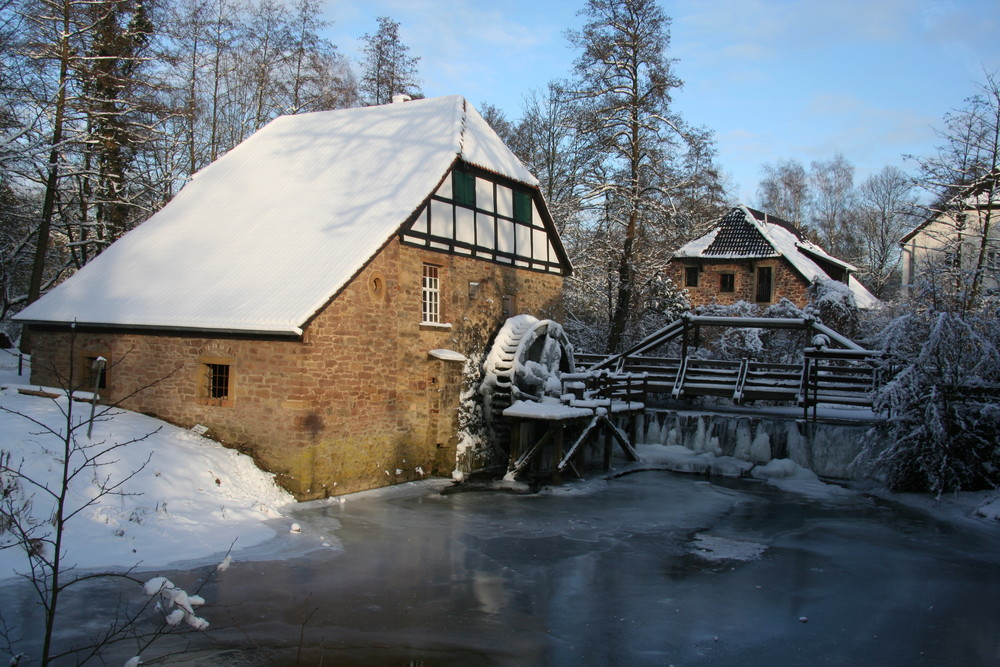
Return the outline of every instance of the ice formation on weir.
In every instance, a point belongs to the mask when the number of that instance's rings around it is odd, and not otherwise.
[[[665,411],[648,411],[640,444],[680,447],[697,454],[705,453],[717,458],[730,458],[748,463],[748,467],[765,464],[774,459],[788,459],[823,476],[841,478],[854,478],[858,473],[850,467],[861,447],[861,438],[868,428],[867,424],[836,424],[802,423],[775,415],[769,417],[766,412],[751,416],[735,416],[730,414],[684,413]]]

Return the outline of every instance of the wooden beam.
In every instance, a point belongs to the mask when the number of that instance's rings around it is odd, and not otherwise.
[[[512,472],[516,475],[520,473],[535,454],[553,435],[553,428],[551,425],[539,440],[521,456],[513,466],[508,468],[508,472]]]
[[[600,415],[599,419],[605,423],[609,429],[611,434],[619,443],[627,458],[632,461],[639,461],[640,459],[634,448],[627,438],[614,424],[606,415]]]
[[[600,424],[600,416],[594,416],[581,434],[562,458],[557,465],[557,470],[562,471],[571,459],[578,448],[582,446],[590,435]]]

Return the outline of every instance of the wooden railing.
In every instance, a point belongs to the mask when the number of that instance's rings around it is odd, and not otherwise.
[[[802,364],[771,363],[748,360],[709,360],[690,357],[623,357],[615,370],[607,369],[571,374],[576,383],[586,383],[588,391],[597,391],[602,382],[607,385],[606,393],[621,392],[622,382],[636,383],[641,376],[645,393],[677,399],[688,399],[703,396],[725,397],[737,405],[761,400],[801,406],[805,413],[821,404],[864,407],[871,408],[873,393],[880,382],[876,363],[879,353],[861,350],[840,350],[823,347],[805,349]],[[577,355],[578,365],[585,366],[605,358],[598,355]]]

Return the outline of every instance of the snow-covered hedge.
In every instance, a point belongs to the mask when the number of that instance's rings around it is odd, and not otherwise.
[[[889,354],[886,363],[896,364],[898,373],[876,393],[875,408],[888,415],[888,420],[870,432],[866,445],[856,464],[864,466],[869,473],[884,480],[893,491],[928,491],[940,495],[947,492],[992,489],[1000,486],[1000,450],[996,435],[1000,429],[1000,407],[996,402],[1000,389],[1000,321],[994,313],[927,309],[917,311],[911,303],[911,309],[889,320],[878,336]]]

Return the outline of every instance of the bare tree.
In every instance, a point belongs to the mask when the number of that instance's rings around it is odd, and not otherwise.
[[[55,638],[60,628],[60,611],[66,593],[84,583],[100,579],[119,579],[142,584],[129,570],[122,572],[81,572],[76,569],[66,543],[66,528],[82,513],[109,499],[136,494],[127,488],[127,483],[143,470],[150,459],[124,474],[115,475],[110,472],[122,450],[153,435],[157,430],[127,440],[104,440],[91,438],[93,422],[106,422],[121,414],[118,403],[102,406],[95,413],[92,403],[90,418],[77,414],[78,391],[97,388],[75,372],[76,363],[69,363],[69,377],[62,377],[61,390],[52,397],[63,417],[55,423],[1,405],[0,410],[24,419],[37,429],[37,435],[54,443],[55,478],[27,469],[23,460],[16,460],[7,452],[0,451],[0,537],[5,537],[0,548],[15,548],[23,554],[27,568],[20,574],[30,585],[44,613],[43,628],[38,656],[41,666],[72,659],[77,665],[100,656],[110,647],[124,641],[134,642],[141,651],[184,619],[190,628],[201,630],[209,625],[203,620],[187,613],[191,606],[171,617],[175,610],[163,605],[164,598],[176,599],[175,588],[165,580],[153,579],[145,585],[147,595],[154,597],[130,611],[122,608],[110,618],[108,626],[87,645],[69,647],[58,645]],[[0,609],[0,635],[12,655],[10,664],[18,664],[24,653],[14,650],[18,642],[11,635],[11,626]],[[139,620],[153,602],[160,602],[157,608],[162,614],[162,623],[150,632],[140,629]],[[75,335],[71,335],[68,354],[73,360]],[[147,389],[150,385],[131,391],[129,398]]]
[[[413,97],[421,96],[418,83],[418,65],[420,58],[408,55],[409,47],[402,42],[399,33],[400,24],[389,17],[378,17],[378,30],[373,34],[366,33],[361,39],[365,44],[362,49],[364,57],[361,63],[361,75],[359,86],[363,105],[378,105],[390,102],[394,95],[403,94]]]
[[[914,221],[916,206],[912,193],[914,185],[911,178],[897,167],[887,166],[864,180],[858,188],[858,221],[863,253],[860,264],[863,270],[860,278],[876,297],[883,299],[891,297],[899,285],[900,254],[899,241]]]
[[[837,257],[852,261],[860,257],[860,240],[857,235],[857,212],[856,191],[854,185],[854,167],[839,152],[832,159],[812,161],[809,176],[811,184],[811,231],[828,252]]]
[[[279,105],[284,113],[290,114],[347,107],[353,104],[356,94],[354,79],[346,60],[337,53],[336,46],[319,35],[330,23],[321,19],[321,6],[318,0],[296,0],[291,7],[289,31],[289,54],[286,60],[284,77],[279,92]]]
[[[951,275],[954,287],[964,308],[977,308],[986,282],[997,277],[996,256],[1000,249],[994,228],[998,221],[997,211],[1000,206],[1000,81],[995,73],[987,73],[976,94],[966,100],[964,107],[945,115],[943,127],[937,131],[942,142],[934,155],[917,159],[920,169],[919,184],[934,197],[926,216],[935,220],[935,225],[927,228],[929,234],[936,234],[950,261],[942,268]]]
[[[765,164],[761,170],[762,177],[757,190],[757,205],[760,209],[792,223],[801,229],[808,219],[808,212],[811,201],[808,175],[803,165],[795,159],[789,159],[773,164]]]
[[[578,224],[583,206],[582,201],[585,186],[584,176],[598,156],[592,140],[584,133],[577,132],[580,109],[567,94],[565,84],[551,82],[544,91],[534,90],[525,97],[522,107],[522,118],[512,130],[509,144],[512,149],[539,180],[541,189],[560,233],[565,233],[570,226]]]
[[[144,216],[148,184],[133,171],[133,164],[159,123],[146,78],[153,27],[145,4],[136,0],[20,0],[15,12],[23,17],[16,40],[10,43],[4,59],[18,79],[17,89],[7,88],[6,108],[15,109],[16,143],[23,158],[10,182],[12,190],[38,191],[41,204],[29,227],[33,237],[33,261],[25,295],[10,298],[11,302],[30,303],[66,271],[81,265]],[[30,350],[30,339],[22,337],[22,349]]]

